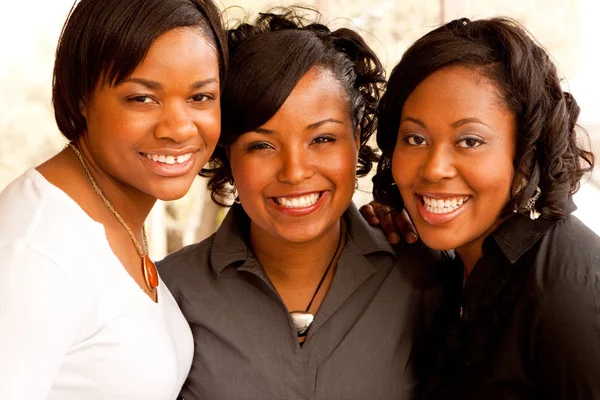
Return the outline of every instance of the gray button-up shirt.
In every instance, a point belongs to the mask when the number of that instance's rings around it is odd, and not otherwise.
[[[381,232],[368,226],[352,203],[345,215],[348,227],[347,238],[332,285],[316,315],[304,345],[300,346],[288,311],[248,244],[247,236],[249,221],[241,206],[234,206],[216,233],[202,242],[185,248],[169,256],[159,264],[160,275],[178,302],[192,329],[195,342],[195,351],[191,371],[181,394],[185,400],[303,400],[308,399],[331,400],[398,400],[412,398],[419,381],[414,362],[440,298],[438,275],[441,255],[420,245],[401,245],[393,249]]]

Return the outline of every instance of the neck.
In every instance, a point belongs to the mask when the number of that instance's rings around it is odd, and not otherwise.
[[[255,253],[264,270],[275,285],[283,285],[292,284],[296,287],[301,287],[306,285],[313,286],[315,281],[320,279],[336,251],[339,240],[340,230],[340,220],[338,220],[323,234],[307,242],[298,243],[286,241],[269,235],[252,222],[250,226],[250,240]]]
[[[117,229],[122,229],[118,221],[95,191],[77,155],[70,147],[66,147],[58,154],[36,168],[48,181],[63,191],[77,203],[90,217],[108,227],[113,227]],[[106,198],[112,205],[139,240],[141,240],[141,229],[156,200],[152,197],[120,182],[105,171],[94,161],[84,143],[77,144],[85,163],[94,180]]]
[[[82,155],[85,165],[90,173],[92,178],[104,196],[133,232],[139,232],[156,201],[156,199],[119,180],[100,167],[96,160],[92,157],[86,142],[81,139],[76,146]],[[83,165],[73,150],[68,148],[72,152],[74,153],[75,159],[86,179],[92,187],[91,180],[88,176]],[[92,186],[94,193],[108,210],[108,208]]]
[[[497,229],[506,219],[498,219],[486,232],[471,242],[456,248],[456,251],[461,258],[465,269],[465,281],[472,271],[477,262],[483,255],[482,249],[485,239]]]
[[[478,246],[474,243],[455,249],[461,258],[465,269],[464,276],[465,281],[473,269],[475,265],[482,255],[482,243],[478,243]]]

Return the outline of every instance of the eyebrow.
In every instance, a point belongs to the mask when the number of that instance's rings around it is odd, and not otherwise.
[[[305,130],[314,130],[327,123],[332,123],[343,124],[343,122],[339,120],[332,118],[328,118],[323,120],[310,124],[306,126]],[[264,128],[257,128],[253,130],[253,131],[257,133],[268,134],[272,134],[276,132],[275,130],[272,130]]]
[[[453,128],[457,128],[463,125],[471,123],[475,123],[478,124],[483,125],[491,129],[493,129],[480,120],[476,118],[465,118],[455,122],[450,126]]]
[[[454,130],[455,129],[459,127],[470,123],[474,123],[482,125],[488,127],[489,129],[493,129],[491,127],[480,120],[476,118],[465,118],[452,123],[451,126]],[[407,121],[412,122],[424,128],[426,128],[426,124],[422,121],[416,118],[410,117],[406,117],[402,119],[401,123]]]
[[[130,77],[124,80],[124,82],[130,82],[139,84],[153,90],[160,90],[163,88],[162,84],[156,81],[149,80],[141,78]],[[216,78],[208,78],[208,79],[197,81],[190,85],[190,89],[195,90],[199,89],[212,83],[216,83],[217,82]]]
[[[426,124],[422,121],[416,118],[410,117],[404,117],[401,121],[401,123],[406,121],[415,123],[415,124],[419,125],[424,128],[426,128]]]

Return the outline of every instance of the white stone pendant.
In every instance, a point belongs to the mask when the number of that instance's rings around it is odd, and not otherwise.
[[[303,337],[307,335],[308,330],[312,323],[314,319],[314,315],[310,313],[301,311],[294,311],[290,313],[292,318],[298,337]]]

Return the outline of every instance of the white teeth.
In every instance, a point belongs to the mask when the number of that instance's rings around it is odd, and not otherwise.
[[[441,199],[436,199],[426,196],[422,196],[425,208],[429,212],[435,214],[442,214],[452,212],[459,208],[462,204],[468,200],[469,196],[458,198],[451,198],[443,200]]]
[[[165,155],[149,154],[145,154],[147,158],[153,161],[172,165],[177,163],[178,165],[187,161],[192,157],[192,153],[188,153],[186,154],[177,156]]]
[[[313,205],[317,202],[320,197],[320,193],[314,193],[308,195],[296,197],[280,197],[274,198],[275,202],[280,205],[287,208],[303,208],[308,207]]]

